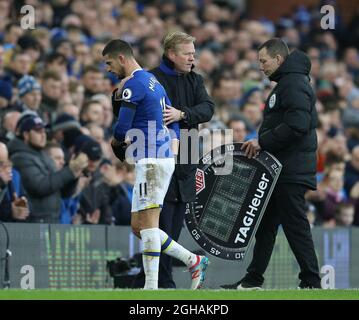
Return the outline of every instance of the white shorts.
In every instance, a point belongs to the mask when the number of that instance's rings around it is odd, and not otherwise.
[[[175,167],[175,163],[173,158],[145,158],[138,161],[135,165],[135,171],[136,175],[134,189],[133,187],[132,206],[131,212],[136,212],[143,210],[162,207],[165,196]]]

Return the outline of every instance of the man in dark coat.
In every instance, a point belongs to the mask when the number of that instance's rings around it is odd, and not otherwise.
[[[21,221],[22,222],[26,221],[29,214],[29,205],[22,185],[21,178],[17,170],[12,168],[12,164],[9,160],[7,147],[4,143],[0,142],[0,221],[11,222]]]
[[[259,61],[261,69],[270,80],[278,84],[269,95],[265,105],[263,122],[259,130],[258,140],[254,139],[245,142],[242,147],[247,157],[252,158],[261,150],[267,151],[274,155],[283,165],[281,173],[257,232],[252,261],[248,268],[245,277],[240,281],[232,285],[225,285],[224,288],[246,290],[260,289],[264,281],[263,275],[268,265],[273,249],[279,224],[281,224],[287,239],[300,267],[300,288],[321,288],[318,264],[308,220],[306,215],[304,194],[309,189],[316,190],[316,159],[317,139],[315,129],[317,125],[317,115],[315,105],[315,96],[309,81],[309,74],[311,66],[309,58],[303,53],[296,50],[289,54],[288,47],[282,40],[275,38],[269,40],[259,47]]]
[[[18,127],[19,137],[10,141],[8,146],[10,155],[15,168],[19,171],[31,208],[31,212],[28,221],[39,223],[60,223],[61,196],[66,197],[71,196],[75,191],[77,179],[88,164],[88,159],[86,155],[82,153],[70,160],[69,165],[58,171],[53,161],[43,150],[46,143],[46,134],[43,122],[41,118],[32,114],[30,114],[21,120]]]
[[[163,86],[171,101],[173,108],[165,110],[164,119],[167,125],[178,120],[181,131],[181,142],[184,137],[182,135],[183,129],[187,130],[198,129],[199,124],[211,120],[214,112],[214,104],[207,92],[203,82],[203,78],[198,74],[192,71],[193,67],[195,51],[194,44],[195,38],[182,32],[175,32],[166,36],[164,43],[164,52],[163,59],[160,65],[151,71]],[[195,174],[197,166],[195,159],[191,159],[190,148],[190,143],[188,143],[188,163],[181,163],[181,154],[179,153],[177,158],[177,162],[170,185],[168,189],[160,216],[160,228],[166,232],[173,240],[178,241],[183,224],[186,203],[194,201],[196,196],[195,185]],[[172,277],[172,259],[166,255],[161,255],[159,273],[159,287],[164,288],[175,288],[175,284]],[[144,281],[144,275],[141,271],[135,282],[135,287],[141,287]]]

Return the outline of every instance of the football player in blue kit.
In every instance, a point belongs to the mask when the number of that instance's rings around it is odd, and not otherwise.
[[[142,239],[143,247],[142,258],[146,277],[144,289],[158,289],[159,258],[162,252],[180,260],[188,266],[192,278],[191,289],[198,289],[202,287],[209,258],[194,254],[173,240],[159,228],[159,218],[164,199],[175,167],[174,157],[178,150],[179,138],[179,128],[178,123],[172,123],[168,128],[164,125],[163,114],[164,110],[171,107],[170,102],[163,87],[152,74],[142,69],[136,60],[131,47],[127,42],[117,39],[109,42],[103,50],[102,54],[106,62],[108,71],[113,73],[122,79],[118,88],[114,91],[112,99],[114,111],[118,117],[114,130],[114,137],[110,143],[115,155],[122,161],[130,156],[135,162],[135,169],[136,177],[133,193],[131,215],[131,224],[134,234]]]

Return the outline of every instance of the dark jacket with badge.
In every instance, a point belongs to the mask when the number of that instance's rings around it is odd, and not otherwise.
[[[180,129],[198,129],[198,124],[211,120],[214,112],[214,104],[212,100],[209,96],[205,88],[202,77],[198,74],[192,71],[186,74],[182,74],[175,71],[173,62],[164,56],[160,66],[150,71],[164,87],[173,107],[185,112],[186,119],[179,121]],[[178,159],[175,169],[165,200],[170,201],[180,201],[187,202],[195,200],[195,176],[197,164],[179,164],[180,153]],[[188,154],[190,159],[190,144],[189,142]]]
[[[258,134],[259,137],[258,142],[262,149],[272,154],[280,161],[283,166],[278,183],[292,183],[305,185],[311,189],[316,189],[316,161],[317,139],[315,127],[317,127],[317,114],[315,106],[315,95],[310,84],[309,71],[310,73],[311,65],[309,58],[301,51],[295,50],[289,55],[278,69],[270,76],[270,80],[277,82],[277,85],[269,95],[265,105],[263,121]]]

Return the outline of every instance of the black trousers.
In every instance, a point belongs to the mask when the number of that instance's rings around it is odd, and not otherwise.
[[[168,234],[173,240],[178,241],[183,225],[186,204],[182,202],[177,202],[165,201],[162,209],[160,215],[159,228]],[[158,284],[159,288],[176,288],[175,282],[173,281],[172,272],[172,258],[165,254],[161,254],[160,258],[159,273],[159,277]],[[141,266],[141,269],[134,280],[132,288],[140,288],[144,287],[145,280],[145,276],[143,266]]]
[[[286,237],[300,267],[299,279],[302,283],[316,287],[320,286],[320,280],[318,262],[313,243],[310,226],[306,215],[306,211],[304,195],[307,189],[304,185],[296,184],[280,184],[275,187],[257,232],[252,261],[247,269],[247,273],[241,281],[257,286],[261,286],[264,281],[263,275],[266,270],[270,260],[275,242],[278,226],[281,224]]]

